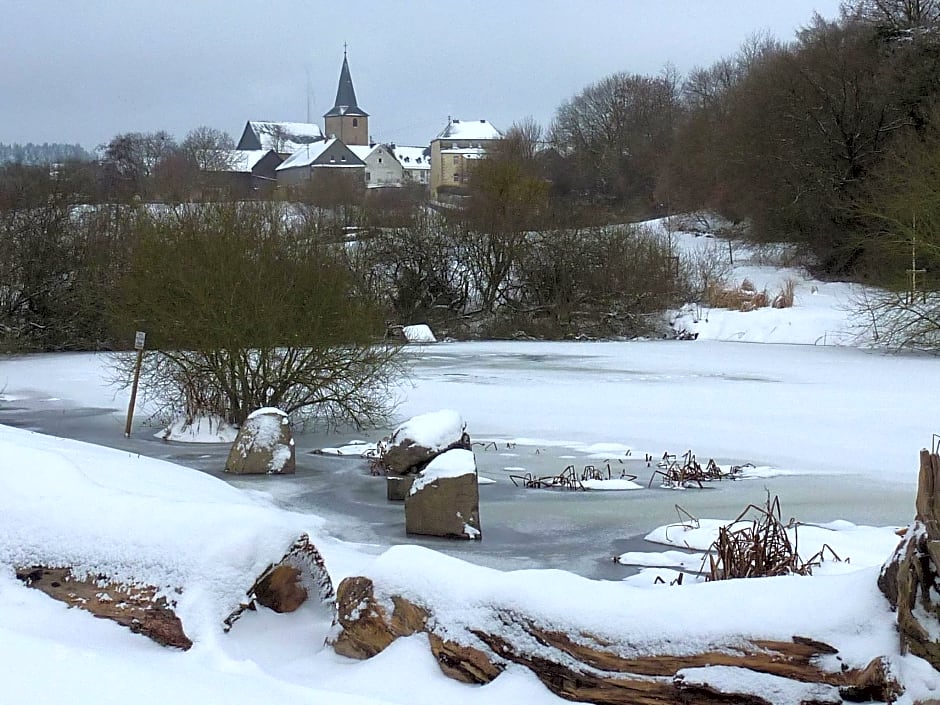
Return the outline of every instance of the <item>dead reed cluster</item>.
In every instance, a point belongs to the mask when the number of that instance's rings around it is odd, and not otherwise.
[[[791,278],[786,280],[778,293],[772,297],[766,287],[759,291],[749,279],[745,278],[738,287],[726,287],[719,284],[709,285],[706,290],[706,299],[707,305],[713,308],[722,308],[747,312],[770,306],[774,308],[788,308],[794,306],[796,281]]]
[[[718,538],[711,546],[707,555],[708,569],[705,579],[711,581],[739,578],[764,577],[794,574],[801,575],[810,575],[814,566],[820,565],[827,551],[835,561],[841,560],[827,544],[805,561],[798,553],[798,522],[791,518],[785,525],[782,521],[779,497],[775,496],[771,499],[769,492],[765,506],[748,505],[735,521],[720,528]]]

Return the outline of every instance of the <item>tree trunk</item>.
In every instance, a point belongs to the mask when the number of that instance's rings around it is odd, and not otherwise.
[[[889,700],[901,688],[888,678],[878,658],[865,669],[836,672],[823,671],[815,662],[818,656],[837,652],[832,646],[800,636],[788,641],[728,639],[726,643],[715,643],[708,651],[689,655],[662,653],[626,657],[627,644],[610,643],[583,632],[573,635],[521,617],[509,608],[493,605],[487,623],[501,626],[491,632],[469,624],[440,626],[427,609],[399,595],[391,597],[392,612],[387,611],[387,601],[375,599],[373,582],[364,576],[344,579],[337,591],[337,620],[340,630],[333,644],[335,652],[354,658],[368,658],[381,652],[398,637],[427,632],[431,650],[445,675],[466,683],[487,684],[512,663],[527,666],[550,690],[564,699],[603,704],[663,705],[685,702],[700,704],[766,705],[761,693],[740,691],[710,682],[709,675],[713,667],[735,667],[763,682],[769,680],[809,694],[805,702],[830,703],[852,698]],[[753,677],[740,679],[745,684],[755,682]]]

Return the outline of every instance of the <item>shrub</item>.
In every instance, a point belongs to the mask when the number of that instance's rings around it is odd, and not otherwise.
[[[324,238],[314,229],[286,218],[278,204],[248,203],[183,207],[142,221],[127,272],[121,280],[113,311],[117,329],[146,331],[153,349],[141,383],[145,392],[186,415],[216,414],[238,425],[256,408],[272,405],[292,414],[360,424],[382,421],[389,410],[389,388],[400,372],[395,347],[377,343],[385,328],[381,310],[357,292],[344,258],[343,246]]]

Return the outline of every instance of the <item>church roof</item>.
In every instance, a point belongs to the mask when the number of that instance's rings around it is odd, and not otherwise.
[[[280,153],[292,153],[310,144],[324,140],[324,135],[318,125],[309,123],[262,121],[248,121],[242,136],[235,149],[242,150],[273,150]]]
[[[344,116],[346,115],[366,117],[369,115],[359,107],[357,103],[355,92],[349,69],[347,57],[344,52],[344,57],[334,106],[323,117]]]

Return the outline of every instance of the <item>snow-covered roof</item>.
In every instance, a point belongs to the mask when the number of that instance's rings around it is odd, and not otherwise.
[[[484,119],[468,121],[455,119],[451,119],[447,126],[439,133],[436,139],[486,140],[494,140],[502,138],[502,133],[490,123]]]
[[[227,159],[223,160],[219,160],[220,165],[210,165],[210,171],[220,171],[246,173],[251,172],[256,165],[267,155],[273,150],[267,149],[262,149],[260,150],[228,150]],[[227,160],[227,164],[221,164]]]
[[[309,123],[289,122],[249,121],[248,125],[257,137],[263,148],[283,153],[292,153],[310,144],[324,139],[323,133],[318,124]]]
[[[329,139],[304,146],[289,157],[280,165],[275,169],[279,171],[292,168],[308,166],[312,164],[328,149],[338,140],[335,137]]]
[[[382,145],[374,144],[376,145],[346,145],[360,160],[364,161],[375,151]]]
[[[395,145],[391,150],[395,157],[402,165],[405,169],[422,170],[430,170],[430,156],[425,154],[428,150],[428,147],[410,146],[399,146]]]

